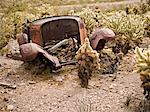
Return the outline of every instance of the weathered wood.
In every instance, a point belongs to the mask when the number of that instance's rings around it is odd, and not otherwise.
[[[47,50],[49,53],[54,51],[61,46],[65,44],[69,41],[69,39],[65,39],[61,41],[52,47],[50,46],[52,45],[49,45],[45,47],[43,48],[45,49],[49,49]],[[51,48],[50,49],[50,47],[51,47]]]
[[[78,62],[75,60],[73,60],[68,62],[62,63],[61,62],[61,66],[72,65],[72,64],[76,64]]]
[[[1,82],[0,81],[0,86],[13,89],[16,89],[16,85],[12,85],[7,83]]]

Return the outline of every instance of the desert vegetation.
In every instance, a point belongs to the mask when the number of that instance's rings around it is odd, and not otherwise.
[[[8,5],[4,4],[7,2],[1,1],[1,12],[1,28],[0,32],[1,36],[1,45],[0,43],[1,48],[5,46],[10,38],[16,38],[16,34],[22,31],[22,27],[26,24],[27,24],[27,21],[32,21],[36,19],[42,18],[50,16],[63,15],[75,15],[79,16],[84,20],[88,34],[89,38],[90,37],[92,33],[96,28],[101,27],[106,27],[111,29],[115,32],[117,36],[116,40],[112,43],[112,47],[114,47],[114,51],[117,52],[121,52],[116,49],[119,49],[126,54],[128,49],[133,48],[141,43],[145,32],[149,30],[149,17],[144,16],[144,13],[146,13],[148,9],[149,11],[149,6],[145,3],[141,4],[140,7],[137,6],[133,8],[128,7],[128,12],[127,10],[123,10],[104,12],[98,9],[92,10],[94,9],[85,8],[80,11],[72,10],[67,10],[62,12],[58,10],[58,7],[55,7],[51,5],[55,3],[43,4],[47,1],[41,1],[37,3],[36,4],[36,0],[31,2],[23,0],[22,1],[12,0],[11,2],[10,0]],[[139,11],[143,11],[143,12],[139,12]],[[133,11],[136,10],[137,12]]]
[[[130,97],[126,95],[127,99],[124,104],[128,107],[132,107],[134,104],[143,107],[138,107],[138,112],[149,112],[150,86],[150,42],[149,44],[150,36],[150,0],[142,0],[138,3],[133,5],[128,5],[124,8],[108,10],[108,11],[101,10],[99,7],[90,8],[85,5],[90,4],[96,4],[108,2],[110,3],[117,2],[121,2],[124,0],[59,0],[1,0],[0,2],[0,55],[6,54],[8,49],[3,49],[9,42],[12,39],[16,40],[17,34],[22,32],[25,28],[29,26],[32,21],[52,16],[69,15],[78,16],[84,21],[87,32],[87,37],[84,44],[78,50],[75,57],[78,62],[78,66],[79,67],[74,68],[79,70],[74,73],[77,75],[78,75],[81,81],[81,86],[85,88],[90,91],[90,89],[97,89],[93,91],[99,91],[100,87],[96,86],[97,82],[99,85],[98,81],[93,84],[94,86],[88,88],[89,81],[92,77],[92,73],[101,68],[101,61],[112,60],[111,56],[116,56],[113,60],[117,59],[117,66],[119,66],[120,72],[113,72],[114,74],[107,76],[100,76],[99,81],[102,81],[99,83],[103,83],[102,87],[105,86],[101,92],[108,91],[115,93],[121,94],[121,98],[124,94],[120,88],[114,92],[113,91],[116,86],[115,84],[107,85],[108,80],[108,84],[113,83],[119,78],[119,81],[126,77],[131,78],[132,74],[136,74],[136,76],[134,75],[135,80],[133,81],[125,78],[126,82],[116,82],[120,85],[128,84],[127,80],[135,85],[130,84],[129,87],[133,89],[138,88],[138,90],[133,91],[138,92],[138,96],[133,97],[141,103],[137,102]],[[106,50],[101,57],[109,57],[108,59],[104,58],[102,59],[98,57],[103,54],[92,49],[89,42],[93,33],[97,28],[108,28],[112,30],[116,35],[114,40],[106,44]],[[74,79],[69,77],[74,77],[74,75],[68,76],[67,75],[73,74],[74,71],[68,67],[68,69],[63,67],[61,73],[63,77],[67,77],[64,81],[63,78],[57,80],[53,79],[48,82],[48,85],[50,84],[54,85],[55,81],[57,85],[64,85],[66,84],[69,90],[73,88],[70,82]],[[42,74],[47,74],[43,77],[55,77],[47,67],[45,71],[39,72]],[[65,7],[75,7],[80,5],[84,6],[76,11],[76,8],[70,10],[70,8],[62,10],[58,9],[62,6]],[[84,107],[86,102],[82,101],[84,110],[88,110],[90,112],[92,111],[88,104]],[[11,73],[6,73],[0,68],[0,73],[4,73],[4,75],[0,75],[5,77],[5,73],[9,77]],[[80,108],[82,108],[79,104],[77,109],[82,112]],[[144,107],[142,103],[143,97],[147,100],[144,100]],[[25,74],[23,68],[23,73],[19,71],[18,74]],[[28,64],[28,69],[31,70],[30,64]],[[71,79],[71,81],[66,82],[67,78]],[[139,78],[141,80],[138,82],[134,81]],[[132,63],[124,64],[124,63],[129,61]],[[99,71],[93,74],[101,74]],[[29,79],[32,78],[34,73],[30,73],[32,74]],[[62,103],[62,105],[66,105],[66,101]],[[144,92],[139,89],[141,86]],[[121,75],[122,69],[125,69]],[[35,82],[29,82],[34,85]],[[0,105],[0,111],[3,109]],[[69,95],[66,97],[71,98],[71,96]],[[4,107],[3,110],[4,110],[8,107]],[[36,75],[35,78],[40,77]],[[90,103],[94,104],[92,100]],[[145,47],[141,48],[144,44]],[[104,93],[101,97],[105,96]],[[66,71],[69,73],[66,75]],[[140,93],[142,92],[142,98]],[[107,108],[111,108],[108,105]],[[45,86],[46,84],[41,83]],[[47,89],[48,86],[44,87]],[[41,94],[36,91],[39,95]],[[2,66],[0,62],[0,67]],[[144,110],[146,106],[146,111]],[[118,64],[123,63],[122,65]],[[39,83],[42,79],[40,79]],[[128,74],[127,76],[126,71]],[[139,82],[140,86],[138,85]],[[132,68],[132,70],[129,69]],[[117,74],[117,76],[114,75]],[[109,90],[106,89],[109,88]]]

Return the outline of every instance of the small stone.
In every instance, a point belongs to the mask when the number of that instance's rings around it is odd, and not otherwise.
[[[7,91],[3,91],[3,93],[9,93]]]
[[[20,112],[20,110],[21,109],[17,108],[17,111]]]
[[[60,79],[57,80],[60,82],[62,82],[64,80],[60,78]]]
[[[122,95],[124,94],[124,91],[120,90],[122,91],[119,91],[119,94]]]
[[[16,78],[20,78],[20,75],[16,75]]]
[[[114,75],[113,74],[109,74],[109,77],[114,77]]]
[[[106,105],[105,108],[110,109],[112,107],[110,105]]]
[[[132,84],[129,85],[132,87],[134,87],[134,85]]]
[[[113,89],[111,90],[110,91],[110,92],[115,93],[117,93],[117,91]]]
[[[4,91],[0,91],[0,93],[4,93]]]
[[[7,111],[8,110],[10,111],[14,109],[14,106],[12,105],[8,105],[7,107]]]
[[[109,87],[109,89],[112,89],[116,87],[118,85],[114,84],[111,84]]]
[[[12,99],[13,103],[16,103],[16,101],[13,97]]]
[[[33,81],[28,81],[29,84],[35,84],[37,82]]]
[[[27,84],[25,83],[20,83],[19,86],[23,86]]]
[[[40,105],[43,105],[45,103],[41,102]]]
[[[10,88],[15,89],[18,87],[16,85],[11,85],[13,86]]]
[[[8,100],[8,98],[5,98],[2,100],[7,102]]]
[[[3,107],[1,108],[0,109],[1,111],[5,111],[5,108]]]
[[[63,82],[64,78],[65,77],[58,77],[57,76],[56,81],[61,82]]]

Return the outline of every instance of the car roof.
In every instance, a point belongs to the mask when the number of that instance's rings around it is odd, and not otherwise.
[[[52,17],[48,17],[40,19],[39,19],[32,21],[32,24],[35,25],[41,25],[47,22],[61,19],[73,19],[77,21],[78,21],[82,20],[78,17],[80,16],[50,16]]]

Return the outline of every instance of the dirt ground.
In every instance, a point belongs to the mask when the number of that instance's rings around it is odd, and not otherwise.
[[[75,65],[70,66],[66,66],[61,69],[59,73],[43,74],[36,74],[36,69],[32,68],[33,67],[27,66],[21,61],[14,60],[0,55],[0,112],[60,112],[150,112],[150,103],[144,99],[143,90],[140,86],[141,82],[139,76],[135,71],[135,61],[134,52],[130,51],[123,59],[120,64],[118,70],[113,74],[102,74],[95,72],[91,78],[88,89],[81,88],[80,83],[77,72],[77,66]],[[4,84],[9,85],[8,87],[2,85]],[[150,46],[150,43],[145,42]]]
[[[102,11],[108,11],[112,9],[116,10],[125,8],[127,6],[132,6],[136,5],[142,1],[139,0],[123,0],[125,1],[113,2],[107,2],[97,3],[87,4],[89,3],[85,4],[71,5],[69,5],[59,6],[59,9],[64,12],[68,10],[82,10],[84,8],[96,9],[97,8],[101,10]],[[57,6],[56,7],[57,9]]]
[[[17,112],[139,112],[150,112],[150,105],[146,107],[145,111],[141,109],[144,109],[143,104],[145,102],[143,94],[143,90],[144,89],[140,88],[141,82],[138,74],[134,72],[135,66],[135,59],[133,51],[130,51],[123,59],[120,64],[118,70],[113,74],[107,74],[103,75],[95,72],[90,80],[88,89],[81,88],[80,83],[77,72],[77,65],[67,66],[63,67],[59,73],[43,74],[36,74],[35,70],[29,66],[28,67],[21,61],[17,61],[6,57],[0,56],[0,83],[9,84],[10,87],[0,86],[0,112],[10,112],[8,111]],[[150,104],[149,102],[145,105]]]

